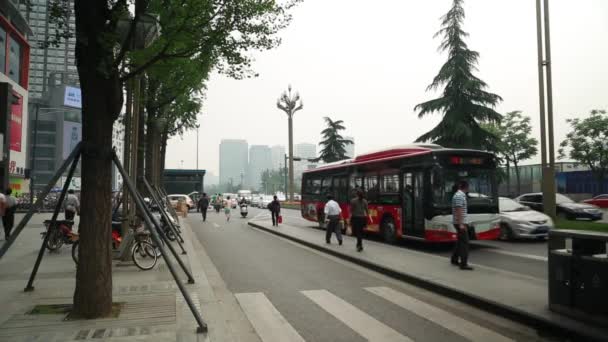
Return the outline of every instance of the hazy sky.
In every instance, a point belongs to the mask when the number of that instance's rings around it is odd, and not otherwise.
[[[249,144],[287,145],[287,122],[285,114],[276,108],[276,100],[289,83],[299,92],[304,100],[304,109],[296,114],[294,121],[294,141],[318,143],[324,116],[345,120],[346,134],[355,137],[357,153],[387,146],[409,143],[433,127],[440,118],[440,114],[419,120],[413,106],[438,95],[424,91],[447,58],[436,50],[441,40],[432,36],[440,27],[439,19],[449,8],[452,0],[306,0],[293,12],[294,19],[290,27],[282,32],[283,44],[277,49],[256,54],[255,70],[261,75],[256,79],[237,81],[216,74],[210,78],[205,106],[199,117],[200,124],[199,167],[217,173],[219,168],[219,143],[222,138],[248,139]],[[470,48],[480,53],[478,76],[489,84],[489,91],[499,94],[504,100],[496,109],[502,113],[518,109],[532,117],[535,137],[539,135],[535,0],[465,0],[465,29],[470,35],[467,41]],[[604,0],[550,1],[556,135],[556,147],[568,131],[565,118],[586,116],[591,109],[608,109],[608,1]],[[167,168],[180,168],[194,168],[196,164],[196,131],[170,140],[167,155]]]

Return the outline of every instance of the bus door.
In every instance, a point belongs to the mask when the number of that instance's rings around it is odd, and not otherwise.
[[[404,235],[420,237],[424,237],[424,213],[423,206],[424,200],[423,196],[424,192],[424,172],[420,171],[413,172],[407,172],[403,174],[402,203],[402,213],[403,231]]]

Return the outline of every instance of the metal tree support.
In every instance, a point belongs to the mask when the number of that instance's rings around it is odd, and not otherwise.
[[[25,292],[34,291],[33,283],[35,279],[36,275],[44,254],[45,247],[49,239],[51,230],[55,228],[60,209],[64,200],[74,173],[79,161],[80,155],[80,148],[76,147],[77,153],[73,161],[64,185],[63,186],[61,194],[54,210],[52,218],[44,238],[40,249],[33,269],[27,284],[24,290]]]
[[[176,269],[173,264],[169,259],[166,251],[160,243],[160,239],[155,229],[150,229],[152,239],[159,249],[175,281],[199,326],[196,331],[199,333],[207,332],[208,329],[206,324],[198,311],[184,285],[179,281]],[[150,227],[155,227],[159,229],[158,223],[144,203],[143,199],[137,191],[135,186],[127,175],[114,151],[112,158],[122,176],[127,188],[133,197],[137,208],[143,213],[143,218],[146,224]],[[167,244],[172,251],[177,260],[181,263],[181,259],[177,255],[171,245]],[[188,274],[190,278],[192,276]]]
[[[160,187],[155,187],[156,191],[161,195],[160,197],[164,198],[164,200],[167,205],[167,207],[176,221],[178,220],[178,216],[177,213],[173,207],[171,206],[170,201],[168,195],[164,189]]]
[[[21,220],[9,238],[0,249],[0,259],[3,256],[17,238],[32,217],[41,206],[44,200],[61,176],[72,162],[80,153],[81,143],[79,143],[72,152],[55,173],[39,196],[37,200],[30,208],[26,215]]]
[[[182,254],[187,254],[180,242],[181,235],[176,228],[171,220],[170,220],[164,207],[162,207],[160,202],[156,194],[145,177],[142,177],[145,187],[152,197],[152,199],[158,207],[162,217],[169,226],[175,235],[178,243],[182,250]],[[183,241],[183,237],[181,240]]]

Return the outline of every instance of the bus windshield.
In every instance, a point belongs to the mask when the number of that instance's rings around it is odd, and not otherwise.
[[[494,169],[436,169],[433,173],[432,185],[434,206],[447,207],[451,206],[451,202],[457,182],[461,180],[466,180],[469,185],[469,191],[467,194],[469,206],[494,206],[497,204],[495,194]]]

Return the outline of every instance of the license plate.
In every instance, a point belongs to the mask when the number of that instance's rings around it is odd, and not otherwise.
[[[548,232],[549,228],[548,226],[540,226],[536,228],[535,232],[538,233],[544,233]]]

